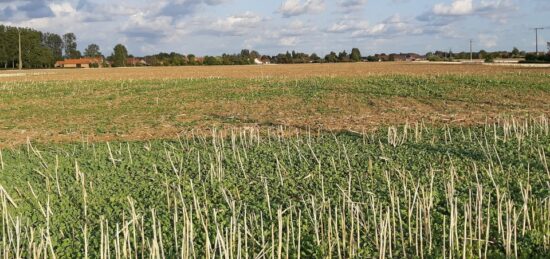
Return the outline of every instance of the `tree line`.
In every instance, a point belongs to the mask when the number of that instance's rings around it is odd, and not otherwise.
[[[431,61],[450,61],[470,58],[470,52],[437,51],[426,53],[424,57],[414,53],[404,54],[379,54],[363,57],[358,48],[353,48],[349,53],[345,50],[337,53],[333,51],[323,57],[321,57],[315,53],[310,54],[301,52],[289,51],[272,56],[262,55],[256,50],[243,49],[240,53],[230,54],[225,53],[220,56],[210,56],[198,57],[193,54],[182,54],[174,52],[149,55],[139,59],[145,62],[133,62],[134,56],[128,53],[127,47],[119,43],[115,46],[110,56],[104,57],[98,44],[89,44],[82,53],[78,50],[77,37],[73,32],[62,35],[46,32],[42,32],[29,28],[22,28],[0,25],[0,68],[6,69],[18,67],[19,59],[19,36],[21,37],[22,53],[22,63],[24,68],[52,68],[56,61],[67,59],[75,59],[83,57],[100,58],[105,62],[103,66],[123,67],[140,65],[161,66],[208,65],[244,65],[255,64],[258,60],[263,63],[286,64],[355,62],[366,61],[372,62],[385,61],[395,61],[402,60],[404,56],[425,59]],[[525,58],[529,61],[536,62],[548,62],[550,55],[542,56],[534,55],[515,48],[511,51],[488,52],[484,50],[473,53],[472,58],[477,59],[484,59],[489,62],[496,58]]]
[[[62,54],[63,40],[59,35],[51,33],[43,33],[39,31],[27,28],[20,28],[0,25],[0,67],[5,69],[8,68],[16,68],[19,63],[19,35],[21,39],[22,51],[22,63],[24,68],[47,68],[52,67],[56,60],[61,59]]]
[[[309,54],[295,51],[289,51],[272,56],[266,55],[261,55],[258,51],[245,49],[241,50],[240,53],[230,54],[225,53],[220,56],[206,56],[199,58],[192,54],[186,55],[173,52],[171,53],[161,53],[144,57],[144,59],[148,65],[157,66],[172,66],[195,65],[244,65],[255,64],[257,60],[263,63],[286,64],[315,63],[358,62],[362,60],[361,53],[358,48],[353,48],[349,54],[345,51],[339,52],[337,55],[335,51],[328,54],[323,58],[319,57],[316,53]]]
[[[87,46],[82,54],[78,49],[77,39],[75,33],[67,33],[63,35],[47,32],[43,32],[29,28],[21,28],[17,27],[0,25],[0,68],[6,69],[11,68],[17,68],[19,64],[19,39],[21,42],[21,61],[23,68],[29,69],[36,68],[52,68],[56,62],[65,59],[76,59],[84,57],[97,58],[105,58],[97,44],[91,44]],[[123,45],[119,44],[114,49],[112,55],[106,58],[115,66],[125,66],[128,53],[126,49]]]

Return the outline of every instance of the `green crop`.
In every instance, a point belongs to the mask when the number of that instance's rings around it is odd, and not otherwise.
[[[28,144],[15,149],[4,149],[0,154],[0,211],[1,217],[0,258],[38,257],[79,258],[191,258],[233,257],[240,258],[298,258],[333,257],[345,258],[464,257],[544,257],[550,253],[550,174],[548,166],[550,139],[548,118],[541,117],[528,120],[505,120],[479,127],[430,127],[420,123],[388,128],[372,134],[297,132],[281,129],[268,131],[255,129],[228,131],[212,131],[211,137],[193,136],[170,141],[57,144]]]

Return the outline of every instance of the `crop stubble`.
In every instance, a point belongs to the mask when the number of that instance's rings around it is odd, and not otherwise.
[[[188,131],[207,132],[213,127],[231,128],[247,126],[305,128],[334,131],[354,131],[373,130],[386,125],[395,125],[418,121],[466,125],[479,124],[500,116],[536,116],[550,112],[550,69],[522,68],[474,65],[445,65],[394,63],[323,64],[297,65],[139,68],[71,70],[46,70],[29,72],[24,76],[0,77],[0,146],[11,146],[23,143],[29,139],[41,142],[64,142],[85,139],[99,141],[171,138]],[[1,72],[7,75],[22,72]]]

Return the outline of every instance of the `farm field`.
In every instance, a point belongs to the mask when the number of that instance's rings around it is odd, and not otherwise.
[[[328,65],[150,68],[0,72],[0,87],[0,258],[216,258],[466,258],[546,257],[550,252],[550,124],[550,69],[481,66],[477,65],[340,64]]]
[[[210,67],[157,68],[68,70],[50,70],[25,76],[0,78],[0,147],[18,145],[26,142],[28,138],[40,142],[139,140],[174,138],[190,130],[208,132],[211,127],[280,126],[304,129],[363,132],[387,126],[422,121],[439,124],[469,125],[482,123],[500,116],[523,116],[547,114],[550,109],[550,70],[500,67],[452,65],[368,64],[338,64],[329,65]],[[262,77],[255,70],[273,70]],[[329,76],[328,68],[340,76]]]

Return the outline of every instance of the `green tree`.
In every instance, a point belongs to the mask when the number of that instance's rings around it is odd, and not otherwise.
[[[511,53],[512,55],[512,57],[518,57],[520,56],[520,52],[518,48],[516,47],[514,47]]]
[[[490,53],[489,53],[485,55],[484,58],[485,63],[493,63],[494,61],[494,54]]]
[[[222,64],[220,60],[217,58],[213,56],[205,56],[204,63],[206,65],[218,65]]]
[[[70,58],[80,58],[81,56],[80,52],[77,49],[76,35],[73,33],[68,33],[64,35],[63,36],[63,42],[65,53],[65,57]]]
[[[293,57],[289,51],[287,51],[285,55],[286,64],[287,63],[293,63]]]
[[[338,57],[338,61],[341,62],[349,62],[350,60],[350,58],[346,51],[344,49],[344,51],[339,53]]]
[[[356,62],[362,61],[361,60],[361,53],[359,49],[357,48],[353,48],[350,56],[351,61]]]
[[[63,58],[63,39],[58,34],[50,33],[44,33],[43,36],[43,41],[45,46],[49,48],[52,54],[52,56],[55,61],[60,60]]]
[[[128,52],[125,46],[121,44],[117,44],[114,48],[113,53],[111,56],[111,60],[113,63],[112,65],[115,67],[122,67],[126,66],[126,62],[128,57]]]
[[[91,44],[85,49],[84,54],[84,56],[87,57],[91,57],[96,58],[102,56],[101,52],[100,51],[100,47],[96,44]]]
[[[315,53],[313,53],[310,55],[310,59],[314,62],[317,63],[321,62],[321,58]]]
[[[330,63],[334,63],[338,62],[338,57],[335,52],[331,52],[325,56],[325,61]]]
[[[478,58],[480,59],[484,59],[487,55],[488,53],[484,50],[480,50],[478,54]]]
[[[188,54],[187,56],[188,64],[191,65],[195,65],[196,63],[196,56],[193,54]]]
[[[7,68],[7,62],[8,58],[7,51],[7,44],[6,27],[2,25],[0,25],[0,66],[1,64],[3,68]]]

